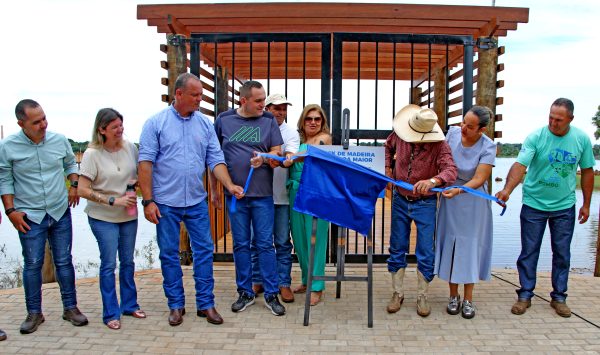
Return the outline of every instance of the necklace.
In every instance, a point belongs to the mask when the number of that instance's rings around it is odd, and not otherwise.
[[[114,152],[108,152],[111,159],[115,165],[117,169],[118,172],[120,172],[120,166],[119,162],[120,162],[119,158],[119,154],[120,150],[118,150]],[[116,160],[114,156],[114,155],[116,155]]]

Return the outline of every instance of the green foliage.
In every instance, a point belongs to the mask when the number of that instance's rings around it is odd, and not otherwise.
[[[598,139],[600,138],[600,106],[598,106],[598,110],[594,116],[592,118],[592,122],[593,124],[596,128],[596,130],[594,134],[595,138]]]
[[[86,150],[89,143],[89,141],[81,142],[76,142],[71,139],[68,139],[74,153],[81,152],[83,153]]]
[[[519,143],[498,143],[497,146],[497,156],[500,157],[516,157],[518,154],[521,148],[521,144]]]

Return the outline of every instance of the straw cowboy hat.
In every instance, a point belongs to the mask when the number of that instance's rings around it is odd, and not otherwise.
[[[393,122],[393,128],[395,133],[403,140],[410,143],[422,143],[443,141],[445,137],[440,127],[437,122],[437,114],[431,109],[422,107],[413,104],[409,104],[400,110],[395,116]]]

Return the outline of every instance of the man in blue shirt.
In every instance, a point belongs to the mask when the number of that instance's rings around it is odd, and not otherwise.
[[[185,312],[185,301],[182,274],[179,258],[179,223],[183,221],[189,233],[193,256],[193,263],[196,298],[197,315],[214,324],[220,324],[224,321],[215,308],[213,289],[214,285],[213,270],[213,240],[211,235],[207,201],[207,193],[202,183],[206,165],[212,170],[213,174],[231,194],[240,199],[243,195],[243,188],[233,183],[228,173],[223,154],[216,136],[212,123],[198,111],[202,96],[202,83],[194,74],[184,73],[179,76],[175,83],[175,100],[172,105],[147,120],[144,125],[140,139],[138,175],[143,199],[144,213],[147,220],[157,225],[157,239],[163,277],[163,286],[170,310],[169,323],[172,327],[182,323]]]
[[[523,186],[523,204],[520,217],[521,223],[521,252],[517,261],[517,266],[521,288],[517,291],[518,299],[511,309],[512,313],[518,315],[524,314],[531,304],[531,300],[536,283],[536,269],[545,228],[549,224],[552,252],[552,279],[551,306],[560,317],[571,317],[571,311],[566,302],[568,277],[570,266],[570,246],[574,230],[576,197],[575,193],[577,165],[581,168],[581,184],[583,203],[578,214],[579,223],[585,223],[589,217],[589,211],[594,182],[593,166],[595,162],[589,137],[583,131],[569,125],[573,119],[574,104],[570,99],[559,98],[551,105],[548,125],[531,133],[526,139],[516,161],[509,171],[504,188],[495,195],[500,199],[506,202],[514,189],[520,183],[527,172]]]
[[[35,100],[25,99],[16,104],[15,112],[21,131],[8,137],[0,143],[0,193],[6,214],[17,231],[22,246],[24,259],[23,282],[28,316],[19,329],[22,334],[34,333],[44,320],[41,304],[42,267],[44,260],[46,240],[50,244],[64,309],[63,318],[76,326],[85,326],[89,322],[77,307],[75,284],[75,276],[71,253],[72,241],[72,228],[70,206],[78,205],[77,186],[78,178],[75,158],[68,140],[62,135],[46,131],[47,125],[46,116],[41,106]],[[65,187],[64,174],[71,182],[68,196]]]

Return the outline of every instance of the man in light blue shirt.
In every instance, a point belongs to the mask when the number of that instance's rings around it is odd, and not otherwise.
[[[56,272],[56,276],[60,286],[64,312],[62,318],[77,326],[87,325],[88,320],[77,308],[75,284],[75,276],[71,253],[72,241],[72,229],[70,207],[78,204],[77,189],[78,176],[75,158],[68,140],[62,135],[46,131],[47,125],[46,115],[40,105],[33,100],[28,99],[18,102],[15,112],[21,131],[8,137],[0,143],[0,193],[6,214],[18,232],[23,251],[24,262],[23,277],[26,305],[28,314],[20,329],[20,333],[27,334],[35,332],[44,319],[41,304],[42,267],[44,260],[46,239],[50,244]],[[64,175],[70,179],[71,183],[68,195],[65,186]]]
[[[213,289],[214,285],[213,270],[213,240],[211,235],[207,201],[207,193],[202,183],[206,165],[210,168],[215,176],[231,194],[240,199],[243,195],[243,188],[234,184],[229,175],[220,145],[211,122],[198,111],[202,96],[202,84],[196,75],[185,73],[179,76],[175,83],[175,100],[173,104],[147,120],[144,125],[140,139],[139,160],[139,181],[142,192],[144,213],[147,220],[157,225],[157,239],[163,277],[163,286],[170,310],[169,323],[172,327],[182,323],[185,312],[185,301],[182,274],[179,258],[179,223],[183,221],[189,233],[193,256],[193,263],[196,297],[197,315],[214,324],[220,324],[224,321],[215,308]]]

